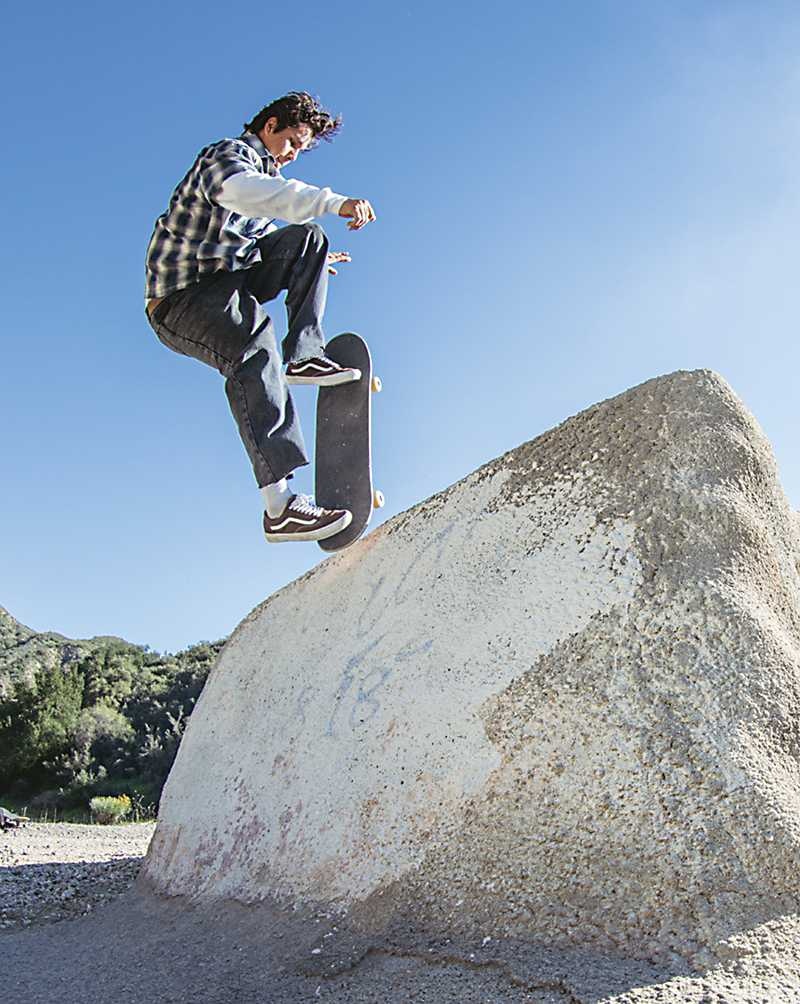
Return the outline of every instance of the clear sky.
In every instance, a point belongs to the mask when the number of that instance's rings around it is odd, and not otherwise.
[[[323,558],[315,544],[268,546],[260,533],[260,500],[217,373],[161,347],[142,316],[143,257],[154,219],[203,144],[233,134],[265,103],[290,89],[308,89],[345,120],[341,136],[299,159],[286,173],[374,203],[378,221],[353,235],[337,217],[324,218],[333,246],[354,255],[331,282],[327,331],[356,330],[368,339],[385,390],[375,403],[375,479],[388,498],[381,519],[412,505],[582,409],[651,377],[706,366],[722,374],[758,419],[774,446],[788,499],[800,509],[800,462],[797,454],[800,173],[800,6],[794,1],[628,0],[273,4],[166,0],[129,3],[44,1],[7,11],[0,48],[4,106],[1,267],[3,278],[1,604],[29,626],[77,637],[111,633],[165,651],[227,634],[256,604]],[[313,444],[313,390],[297,387],[307,439]],[[309,467],[298,484],[311,490]],[[283,331],[283,307],[272,312]]]

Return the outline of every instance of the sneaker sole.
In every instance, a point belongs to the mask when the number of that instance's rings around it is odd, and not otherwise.
[[[323,540],[339,532],[347,527],[352,520],[352,514],[348,511],[338,520],[334,522],[316,530],[274,534],[265,532],[265,537],[268,543],[277,543],[298,541],[302,542]]]
[[[316,377],[290,376],[286,376],[286,384],[298,385],[334,386],[357,381],[361,379],[361,371],[356,369],[350,372],[332,374],[328,376]]]

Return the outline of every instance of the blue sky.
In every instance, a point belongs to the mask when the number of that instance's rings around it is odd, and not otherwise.
[[[333,216],[323,220],[334,246],[354,255],[331,282],[326,331],[357,330],[369,340],[385,390],[376,402],[376,481],[388,498],[381,519],[408,507],[591,404],[659,374],[705,366],[722,373],[755,415],[773,444],[788,497],[800,509],[800,466],[794,441],[798,423],[797,248],[800,214],[800,6],[782,2],[598,2],[290,5],[147,1],[131,5],[96,3],[18,5],[6,18],[0,49],[5,102],[3,185],[4,358],[1,403],[3,470],[0,603],[29,626],[77,637],[113,633],[164,651],[226,634],[262,599],[323,559],[316,545],[266,546],[260,532],[260,500],[217,373],[163,349],[142,318],[143,255],[154,222],[200,146],[238,131],[259,107],[290,89],[309,89],[345,119],[341,136],[304,157],[286,173],[374,203],[379,220],[355,235]],[[308,443],[313,444],[313,390],[297,388]],[[272,316],[283,331],[283,308],[275,303]],[[312,488],[309,468],[299,487]]]

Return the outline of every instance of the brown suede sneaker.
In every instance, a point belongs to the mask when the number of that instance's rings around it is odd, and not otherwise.
[[[312,541],[321,540],[333,535],[348,526],[352,519],[351,511],[344,509],[330,510],[314,505],[310,498],[304,495],[293,495],[280,517],[270,517],[268,513],[264,513],[263,523],[266,540],[272,543],[291,541]]]
[[[324,357],[316,357],[311,359],[290,363],[286,366],[286,383],[291,384],[304,384],[322,386],[334,386],[359,380],[362,372],[356,368],[345,368],[333,361]]]

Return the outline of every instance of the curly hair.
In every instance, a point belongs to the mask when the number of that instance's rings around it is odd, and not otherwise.
[[[244,130],[256,134],[261,130],[268,119],[274,117],[277,121],[276,131],[281,131],[286,128],[306,124],[312,129],[313,137],[310,147],[316,146],[320,137],[330,142],[339,130],[342,122],[341,116],[333,116],[320,106],[319,100],[306,92],[297,92],[293,91],[263,107],[251,121],[244,123]]]

